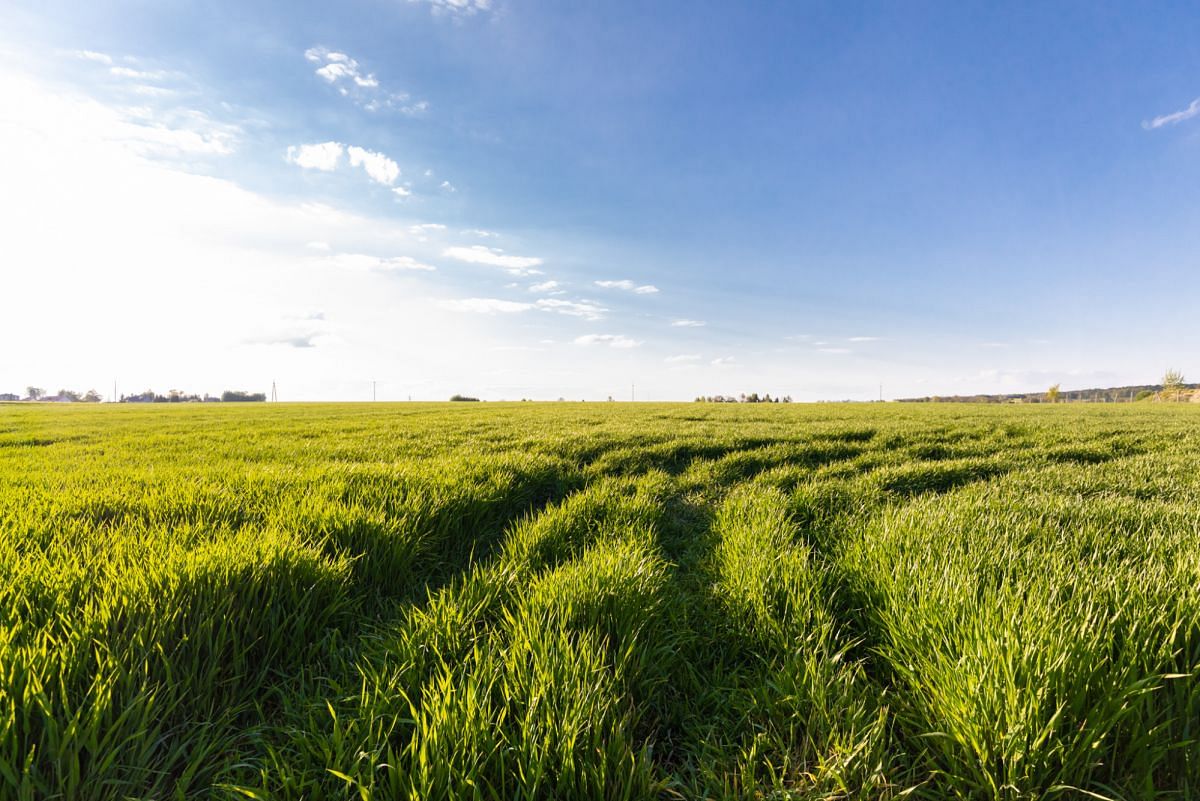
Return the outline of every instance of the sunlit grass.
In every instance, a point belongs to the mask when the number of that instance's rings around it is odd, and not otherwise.
[[[525,799],[762,798],[1200,798],[1200,412],[1189,407],[740,406],[363,404],[145,408],[0,406],[0,798]]]

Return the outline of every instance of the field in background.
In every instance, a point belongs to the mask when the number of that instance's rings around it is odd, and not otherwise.
[[[1031,407],[846,405],[365,404],[84,408],[0,405],[0,798],[524,799],[761,798],[1200,798],[1200,409],[1191,406]]]

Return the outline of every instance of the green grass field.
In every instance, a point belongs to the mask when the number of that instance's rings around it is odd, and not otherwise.
[[[635,405],[631,404],[249,405],[127,407],[0,406],[0,799],[255,798],[262,799],[1027,798],[1200,799],[1200,408],[1160,406]]]

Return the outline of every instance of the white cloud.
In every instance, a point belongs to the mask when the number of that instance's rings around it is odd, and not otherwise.
[[[383,90],[377,77],[361,68],[359,62],[345,53],[330,50],[322,45],[306,49],[304,56],[307,61],[320,65],[315,70],[315,74],[337,89],[340,94],[350,99],[367,110],[372,112],[384,109],[394,109],[410,116],[418,115],[428,110],[430,104],[423,100],[411,102],[410,94],[403,92],[390,92]]]
[[[456,187],[447,180],[445,180],[440,184],[440,188],[445,191],[450,193],[457,192]]]
[[[492,314],[501,313],[506,314],[523,312],[535,308],[533,304],[510,301],[492,298],[467,298],[440,301],[437,305],[442,308],[452,311],[485,314]]]
[[[533,303],[492,298],[466,298],[439,301],[437,305],[441,308],[452,311],[482,314],[513,314],[536,310],[591,320],[603,319],[606,309],[586,302],[574,302],[543,298]]]
[[[543,310],[553,311],[565,315],[578,317],[593,321],[603,319],[608,309],[587,301],[570,301],[548,298],[536,300],[536,307]]]
[[[318,144],[310,144],[287,147],[286,160],[291,163],[306,169],[312,169],[329,172],[336,169],[344,152],[344,146],[340,143],[332,141]]]
[[[528,288],[530,292],[547,294],[545,293],[553,293],[560,289],[561,285],[557,280],[548,280],[543,282],[537,283],[532,285]]]
[[[702,327],[706,325],[706,322],[697,320],[685,319],[676,319],[671,322],[671,327]]]
[[[409,0],[409,2],[424,2],[428,4],[432,13],[436,16],[445,15],[457,17],[471,16],[481,12],[491,11],[492,5],[492,0]]]
[[[417,261],[407,255],[382,259],[380,269],[387,271],[413,270],[420,271],[435,271],[436,267]]]
[[[402,186],[400,187],[393,187],[392,192],[400,198],[406,198],[411,196],[412,192],[407,188]]]
[[[480,264],[504,268],[514,275],[522,275],[541,274],[535,268],[543,264],[543,259],[536,257],[527,257],[507,255],[502,250],[479,245],[471,246],[453,246],[443,251],[443,256],[465,262]]]
[[[316,69],[315,73],[329,83],[334,84],[344,79],[352,81],[357,85],[366,88],[373,88],[378,86],[378,82],[373,74],[365,74],[361,72],[358,62],[344,53],[329,50],[320,46],[307,49],[304,54],[307,61],[323,65]]]
[[[491,231],[480,229],[465,229],[462,233],[476,236],[480,238],[494,238],[500,235]]]
[[[78,58],[92,61],[108,65],[113,63],[112,57],[107,54],[100,52],[88,50],[75,50],[74,55]]]
[[[719,357],[712,360],[711,363],[714,366],[725,366],[733,364],[737,361],[733,356],[727,357]]]
[[[664,361],[671,364],[684,364],[701,361],[702,357],[700,354],[680,354],[665,358]]]
[[[331,247],[328,242],[322,241],[309,241],[305,246],[310,249],[327,252],[331,250]]]
[[[436,267],[420,262],[409,256],[401,256],[384,258],[362,254],[346,253],[339,253],[329,259],[330,263],[342,268],[351,270],[383,272],[416,271],[435,271]]]
[[[325,314],[320,311],[302,315],[286,315],[272,326],[249,336],[242,340],[243,345],[279,345],[302,349],[313,348],[330,338]]]
[[[418,234],[427,232],[442,231],[446,230],[446,225],[438,223],[423,223],[410,226],[410,231]]]
[[[366,150],[356,146],[351,146],[347,148],[350,165],[354,167],[361,166],[369,177],[376,182],[388,185],[393,184],[400,174],[400,169],[397,163],[381,153]]]
[[[144,81],[149,80],[153,81],[157,80],[161,80],[167,77],[167,73],[160,71],[145,71],[119,66],[112,66],[109,71],[114,76]]]
[[[659,292],[658,288],[652,285],[636,285],[633,281],[626,279],[620,280],[600,280],[594,281],[595,285],[602,288],[613,289],[617,289],[634,292],[636,294],[654,294]]]
[[[870,342],[879,341],[881,337],[871,336],[854,336],[848,338],[848,341],[857,343],[862,342]]]
[[[178,94],[177,90],[165,87],[142,84],[131,86],[131,91],[136,94],[146,97],[159,98],[169,97]]]
[[[852,352],[851,349],[838,347],[823,347],[818,349],[819,352],[829,354],[847,354]]]
[[[590,334],[578,337],[573,340],[574,344],[587,346],[596,345],[608,345],[609,347],[625,349],[639,347],[641,342],[622,335],[606,334]]]
[[[350,167],[361,167],[371,180],[389,186],[395,182],[401,172],[398,164],[384,154],[367,150],[357,146],[346,146],[339,142],[330,141],[317,144],[306,144],[288,147],[285,157],[288,162],[304,168],[328,172],[336,170],[341,164],[343,154],[348,155]],[[407,196],[408,191],[402,188],[392,187],[393,191],[400,197]]]
[[[1164,115],[1158,116],[1148,121],[1143,121],[1142,127],[1147,130],[1157,129],[1168,125],[1172,125],[1200,116],[1200,97],[1190,103],[1185,109]]]

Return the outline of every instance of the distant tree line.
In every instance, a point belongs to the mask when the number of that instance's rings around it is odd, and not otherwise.
[[[479,398],[458,394],[454,394],[448,399],[452,402],[479,402]]]
[[[936,403],[940,402],[967,403],[1109,403],[1135,402],[1149,400],[1174,401],[1189,400],[1195,391],[1200,389],[1200,384],[1186,384],[1181,373],[1169,370],[1162,383],[1150,385],[1132,385],[1117,387],[1062,390],[1057,383],[1044,392],[1029,393],[932,396],[898,399],[898,402],[917,403]]]
[[[735,397],[719,395],[707,396],[699,396],[695,398],[695,402],[702,403],[792,403],[792,398],[788,395],[772,398],[769,393],[764,393],[761,397],[758,393],[742,394]]]
[[[159,395],[150,389],[142,393],[131,395],[122,395],[119,401],[123,403],[187,403],[210,402],[266,402],[266,393],[253,393],[242,391],[226,390],[219,397],[211,396],[206,393],[202,396],[195,394],[188,394],[180,390],[171,390],[165,395]]]
[[[158,394],[151,389],[144,392],[121,396],[119,402],[125,403],[238,402],[266,402],[266,393],[253,393],[242,391],[226,390],[219,396],[189,394],[179,390],[171,390],[165,395]],[[9,401],[59,402],[64,403],[97,403],[102,401],[102,396],[94,390],[83,392],[61,389],[55,394],[51,394],[42,388],[30,386],[23,397],[15,393],[0,393],[0,402]]]
[[[94,390],[83,392],[65,389],[61,389],[55,394],[48,393],[45,389],[33,386],[28,386],[24,397],[14,393],[0,393],[0,401],[22,401],[59,402],[78,402],[93,403],[102,401],[101,395]]]

